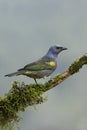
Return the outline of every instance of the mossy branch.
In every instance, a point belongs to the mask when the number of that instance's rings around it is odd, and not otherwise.
[[[87,64],[87,54],[84,55],[74,61],[69,67],[69,68],[62,73],[57,75],[51,79],[47,82],[43,84],[38,84],[38,87],[36,84],[32,84],[26,85],[23,83],[13,82],[11,90],[6,94],[5,94],[4,98],[0,98],[0,125],[2,126],[6,126],[4,125],[10,123],[8,122],[13,122],[18,120],[18,112],[23,111],[24,111],[27,106],[31,106],[42,103],[44,102],[45,98],[43,98],[42,94],[47,91],[58,85],[62,82],[67,78],[73,74],[79,71],[79,69],[81,69],[83,65]]]

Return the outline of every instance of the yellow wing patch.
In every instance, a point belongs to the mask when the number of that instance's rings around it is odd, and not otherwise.
[[[55,66],[57,64],[53,61],[49,61],[51,62],[47,62],[45,63],[51,66]]]

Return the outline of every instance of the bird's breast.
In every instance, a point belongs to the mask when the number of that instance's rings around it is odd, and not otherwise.
[[[55,70],[43,70],[39,71],[26,71],[22,74],[28,76],[29,77],[38,79],[41,78],[47,77]]]

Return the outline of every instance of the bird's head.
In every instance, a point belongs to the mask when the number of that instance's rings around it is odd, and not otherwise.
[[[67,48],[57,45],[53,46],[51,46],[48,51],[47,54],[48,56],[55,57],[56,58],[61,51],[66,50],[67,50]]]

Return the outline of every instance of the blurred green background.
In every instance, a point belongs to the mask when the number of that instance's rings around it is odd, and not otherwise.
[[[3,96],[3,94],[8,92],[11,87],[11,83],[16,80],[22,82],[23,80],[26,84],[34,81],[27,77],[23,76],[8,78],[3,75],[13,72],[27,64],[32,62],[36,60],[45,54],[50,46],[57,44],[68,48],[68,50],[63,52],[59,55],[58,62],[58,67],[53,76],[57,73],[63,72],[70,64],[74,60],[83,54],[87,53],[87,1],[85,0],[41,0],[14,0],[16,1],[10,0],[0,0],[0,83],[1,81],[0,88],[0,96]],[[57,87],[45,93],[48,98],[48,100],[43,104],[36,106],[37,110],[32,107],[28,107],[25,112],[20,113],[21,117],[23,117],[19,124],[21,130],[87,130],[87,66],[84,66],[80,71],[80,72],[74,75],[66,80]],[[50,78],[38,80],[38,82],[44,82]]]

